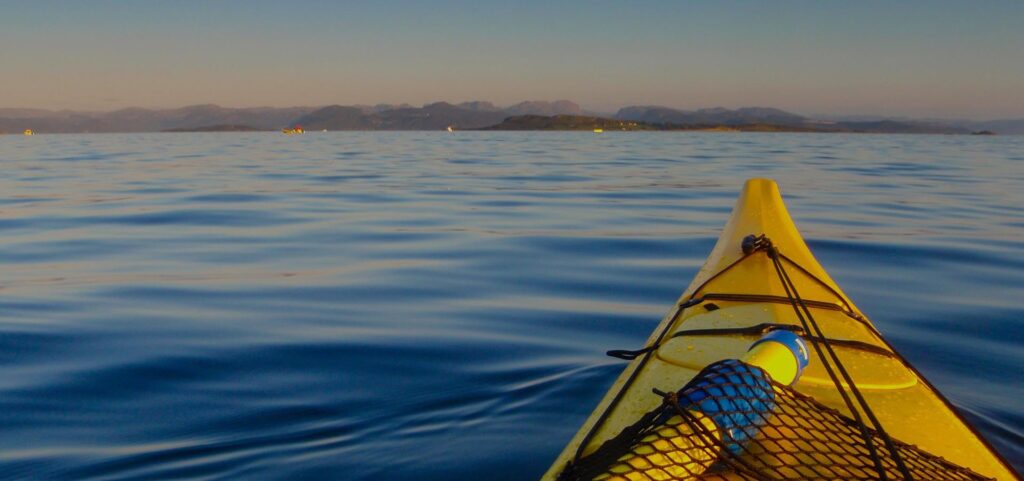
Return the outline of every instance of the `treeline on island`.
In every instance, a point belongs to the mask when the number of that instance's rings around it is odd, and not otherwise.
[[[554,102],[529,101],[501,108],[489,102],[476,101],[457,104],[438,102],[416,107],[406,104],[355,105],[351,106],[228,108],[215,105],[198,105],[175,109],[152,109],[132,108],[106,112],[55,111],[34,109],[0,109],[0,133],[20,133],[27,128],[42,133],[125,132],[227,132],[268,131],[301,124],[307,130],[444,130],[450,127],[457,130],[574,130],[665,131],[688,130],[778,132],[837,132],[958,134],[977,133],[1024,134],[1024,118],[984,122],[872,118],[814,119],[777,109],[756,107],[733,109],[717,108],[693,110],[682,110],[659,106],[629,106],[609,115],[588,111],[573,102],[563,100]]]

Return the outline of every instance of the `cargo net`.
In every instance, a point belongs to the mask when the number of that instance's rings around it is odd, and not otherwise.
[[[569,464],[559,477],[560,481],[708,480],[736,479],[769,480],[905,480],[896,460],[878,434],[837,411],[770,380],[761,369],[736,360],[726,360],[710,365],[678,392],[661,393],[665,402],[593,452]],[[991,479],[909,445],[891,440],[906,470],[916,480],[978,480]]]

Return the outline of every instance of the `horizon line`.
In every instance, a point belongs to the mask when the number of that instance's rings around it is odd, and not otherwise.
[[[66,112],[84,114],[103,114],[126,110],[139,110],[158,111],[177,110],[195,107],[212,107],[237,110],[254,109],[319,109],[332,106],[353,107],[380,107],[385,106],[399,108],[405,106],[420,108],[441,103],[457,106],[468,103],[481,102],[490,103],[500,110],[531,102],[543,102],[548,103],[569,102],[579,106],[582,114],[603,114],[614,115],[621,109],[633,107],[649,107],[666,108],[686,112],[694,112],[717,109],[737,110],[751,108],[775,109],[813,119],[821,119],[859,117],[899,120],[935,120],[954,121],[958,120],[981,121],[1024,120],[1024,114],[1000,117],[946,116],[916,116],[912,114],[842,113],[825,113],[819,112],[811,114],[780,107],[761,105],[752,105],[733,107],[718,106],[691,108],[649,103],[625,104],[612,110],[591,109],[569,99],[542,100],[525,100],[505,105],[486,100],[475,99],[461,101],[439,100],[427,102],[418,105],[408,102],[340,103],[328,103],[312,105],[272,105],[234,106],[211,102],[190,103],[177,106],[152,106],[132,105],[105,110],[93,109],[0,106],[0,111],[9,110],[22,110],[39,111],[55,113]]]

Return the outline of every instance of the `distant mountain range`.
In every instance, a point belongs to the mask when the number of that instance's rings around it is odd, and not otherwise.
[[[963,134],[970,133],[975,130],[968,126],[930,121],[906,120],[842,120],[838,121],[813,119],[773,108],[753,107],[732,110],[721,108],[702,109],[693,111],[686,111],[657,106],[634,106],[621,109],[614,115],[616,119],[631,120],[651,123],[687,126],[698,125],[745,126],[754,125],[769,125],[797,129],[801,131],[881,133],[918,133]],[[1024,118],[1019,124],[1024,129]]]
[[[316,107],[300,107],[278,108],[267,107],[249,108],[227,108],[214,105],[197,105],[180,108],[158,110],[138,108],[130,108],[106,112],[51,111],[30,109],[0,109],[0,132],[20,132],[29,127],[39,133],[126,132],[155,132],[178,129],[190,130],[217,125],[245,126],[257,130],[277,129],[290,124],[294,119],[313,111]]]
[[[660,122],[656,123],[589,116],[569,115],[542,116],[537,115],[523,115],[506,118],[502,123],[478,130],[547,130],[570,131],[578,130],[625,131],[733,131],[756,132],[823,132],[819,129],[794,125],[784,125],[762,122],[750,122],[727,125],[720,123],[696,123],[684,124]]]
[[[443,101],[426,105],[420,108],[406,107],[380,111],[368,111],[355,107],[335,105],[319,109],[296,119],[295,123],[312,130],[326,129],[331,130],[443,130],[452,125],[462,128],[473,128],[496,124],[509,115],[500,111],[466,109]]]
[[[419,108],[407,106],[384,110],[335,105],[322,108],[298,118],[293,122],[311,130],[443,130],[450,126],[459,129],[476,129],[495,125],[512,116],[523,115],[580,115],[584,112],[579,105],[569,101],[562,100],[554,102],[537,101],[523,102],[504,108],[500,108],[489,102],[481,101],[467,102],[456,105],[445,102],[432,103]]]
[[[17,133],[29,128],[39,133],[273,130],[299,124],[310,130],[443,130],[450,126],[456,129],[501,129],[568,130],[604,126],[615,128],[624,121],[638,124],[625,130],[684,130],[707,129],[730,130],[956,134],[986,131],[1002,134],[1024,134],[1024,118],[990,121],[897,119],[878,117],[853,117],[811,118],[773,108],[753,107],[734,109],[717,108],[683,110],[660,106],[632,106],[623,108],[611,116],[595,114],[570,101],[528,101],[501,108],[488,101],[474,101],[457,104],[438,102],[416,107],[406,104],[391,104],[314,107],[288,107],[228,108],[215,105],[198,105],[174,109],[154,109],[130,108],[107,112],[54,111],[35,109],[0,109],[0,133]],[[560,117],[555,120],[543,120],[539,117]]]
[[[783,125],[803,125],[809,121],[805,117],[773,108],[752,107],[733,110],[722,108],[701,109],[694,111],[687,111],[658,106],[633,106],[620,109],[614,117],[618,119],[640,121],[654,123],[684,125],[709,124],[734,125],[757,123],[769,123]]]

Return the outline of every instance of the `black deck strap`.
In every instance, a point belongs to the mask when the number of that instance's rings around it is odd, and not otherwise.
[[[678,331],[671,337],[719,335],[761,335],[776,330],[788,330],[799,334],[803,334],[803,329],[800,325],[779,323],[766,323],[757,324],[752,326],[732,328],[695,329]]]
[[[679,307],[683,309],[695,306],[705,301],[704,297],[695,298],[691,297],[690,299],[679,304]]]
[[[654,344],[637,350],[629,350],[619,349],[606,351],[606,355],[624,360],[631,361],[643,355],[653,351],[660,347],[659,343]],[[680,304],[679,306],[680,310],[699,304],[704,301],[702,298],[694,298]]]
[[[885,348],[861,341],[853,340],[828,338],[816,336],[802,336],[832,346],[844,347],[867,352],[898,360],[899,356],[893,352]]]
[[[885,348],[861,341],[842,339],[826,338],[808,335],[801,326],[793,324],[775,323],[762,323],[753,326],[734,328],[697,329],[678,331],[670,337],[674,338],[688,336],[712,336],[735,335],[762,335],[775,330],[785,330],[793,332],[807,339],[829,344],[833,346],[845,347],[868,352],[890,358],[899,359],[896,354]],[[610,350],[609,355],[612,355]]]
[[[657,348],[659,346],[649,346],[644,348],[636,350],[610,350],[606,352],[606,355],[620,359],[630,361]]]
[[[791,304],[788,297],[764,294],[745,294],[723,293],[707,293],[702,296],[707,301],[715,300],[735,302],[768,303]],[[837,304],[832,302],[812,300],[805,300],[808,306],[828,310],[841,312],[867,326],[869,325],[862,315]]]

